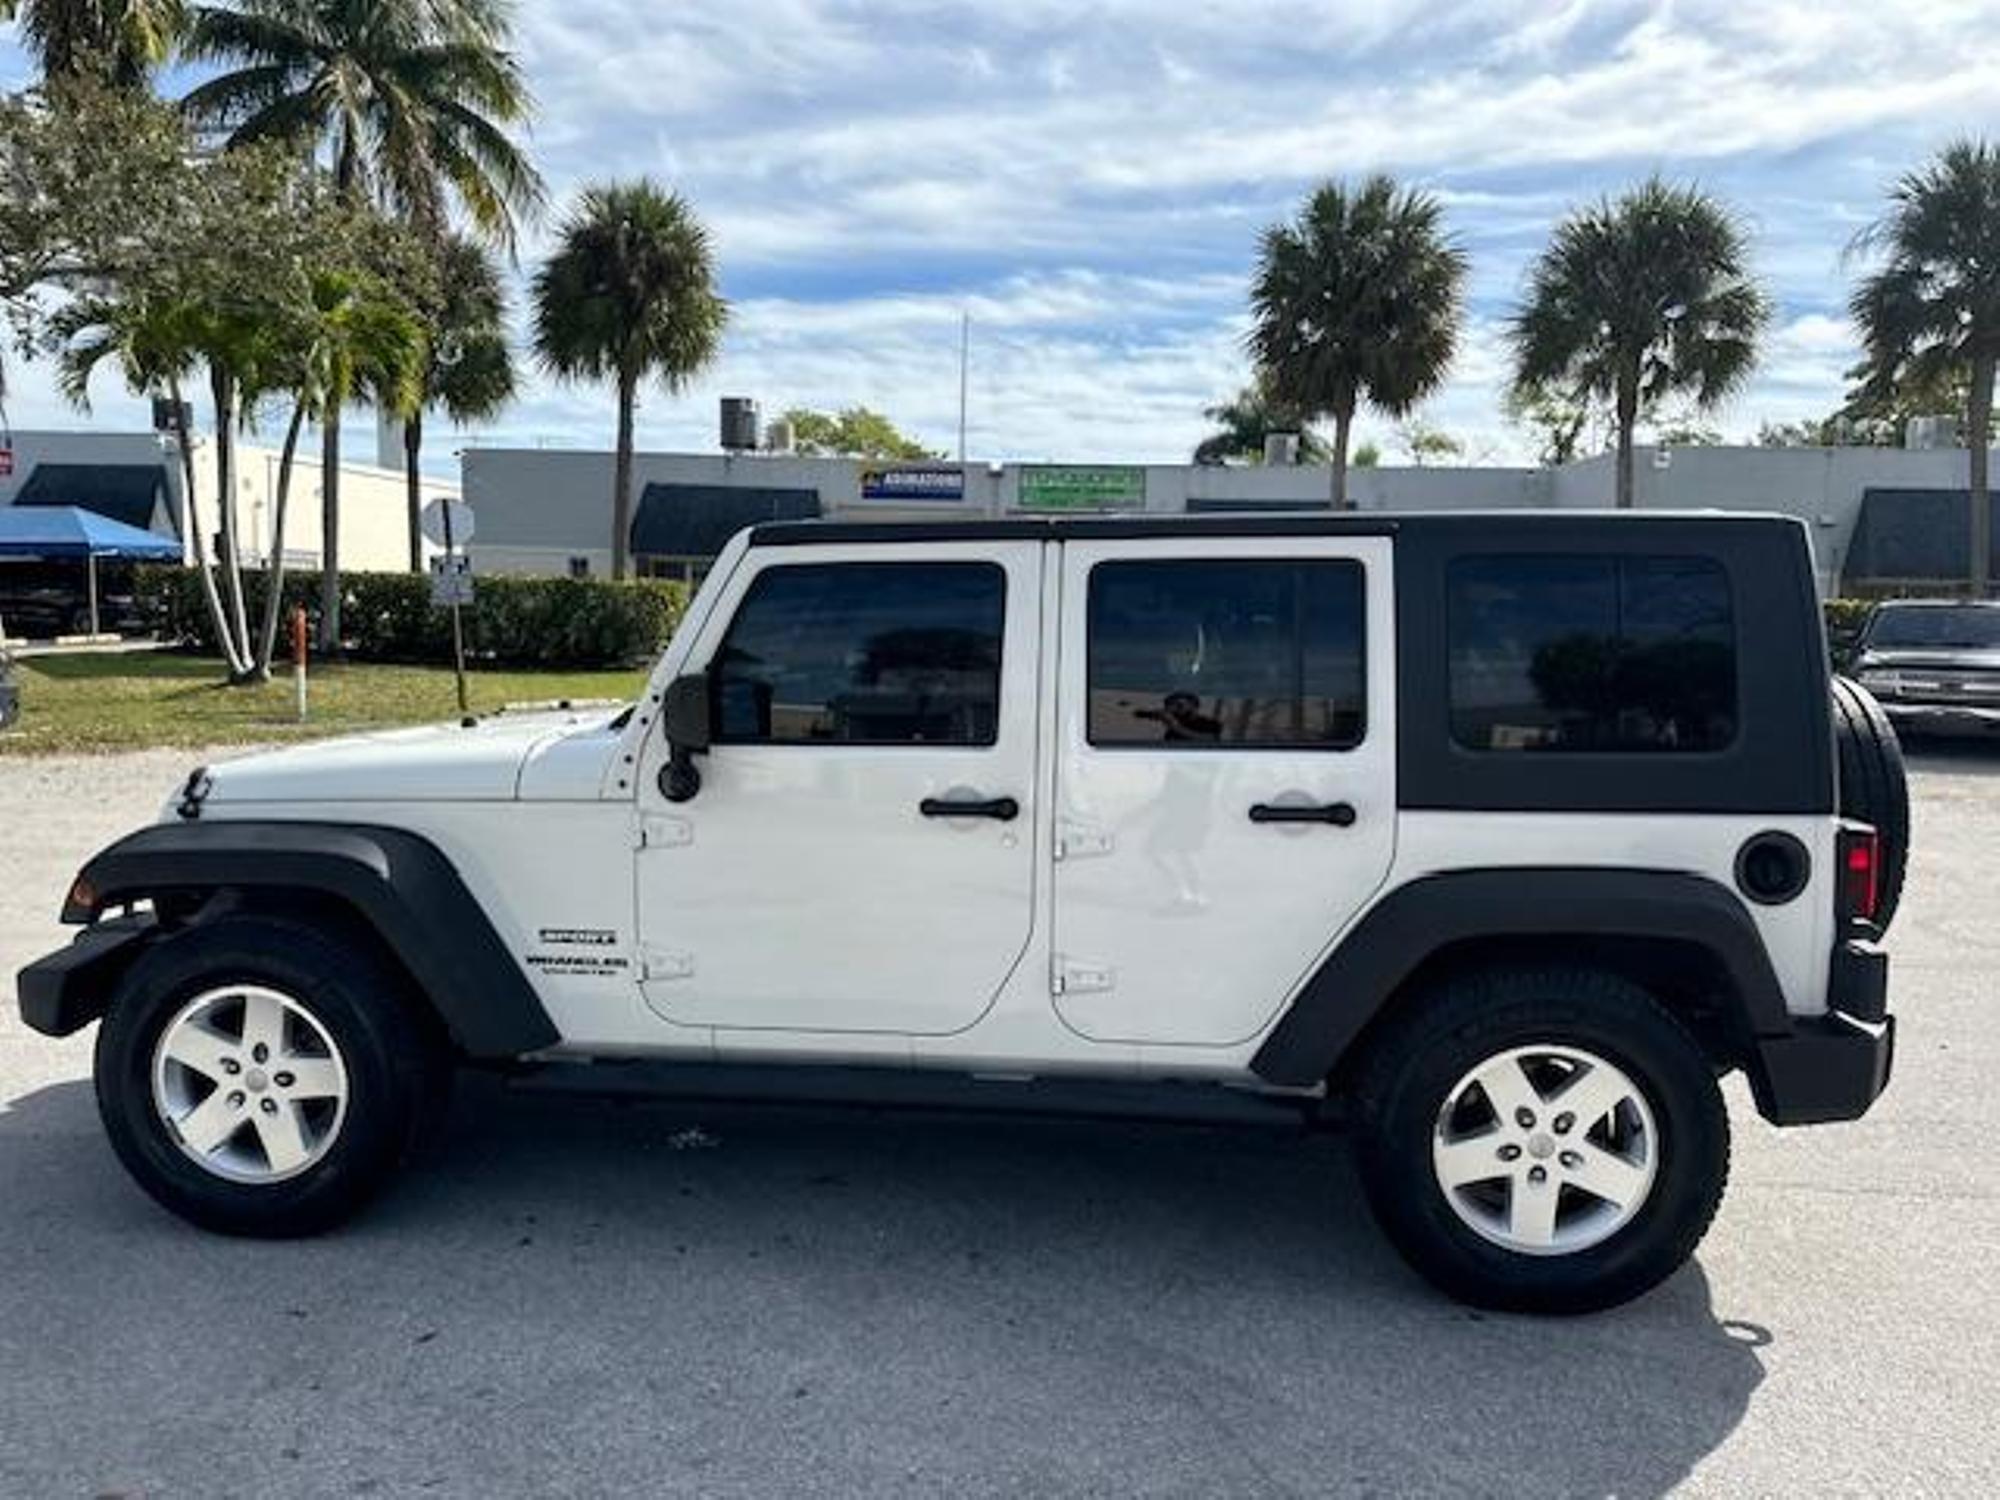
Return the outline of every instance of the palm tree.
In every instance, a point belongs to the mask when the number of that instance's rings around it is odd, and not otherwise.
[[[191,61],[242,64],[195,88],[182,103],[193,120],[224,129],[229,147],[270,140],[303,141],[329,153],[337,190],[345,197],[375,201],[437,239],[443,236],[453,199],[479,234],[512,250],[517,214],[538,214],[545,193],[539,175],[503,127],[526,121],[533,104],[515,59],[507,48],[508,8],[503,0],[239,0],[233,7],[201,6],[194,12],[184,51]],[[322,418],[322,502],[327,521],[324,592],[336,608],[321,620],[322,648],[338,651],[338,527],[341,407],[332,407]]]
[[[422,486],[421,462],[425,412],[435,408],[459,425],[492,417],[513,398],[515,373],[505,326],[506,301],[497,267],[478,245],[460,236],[448,238],[439,249],[439,299],[429,315],[418,403],[404,426],[410,570],[416,572],[423,567],[421,530]]]
[[[37,59],[45,79],[69,78],[88,74],[121,88],[140,88],[171,55],[184,32],[187,17],[183,0],[0,0],[0,22],[20,20],[24,45]]]
[[[1526,404],[1546,398],[1609,409],[1617,443],[1616,496],[1620,508],[1633,505],[1633,436],[1636,423],[1670,395],[1685,397],[1696,412],[1715,408],[1740,386],[1755,363],[1759,338],[1770,316],[1769,302],[1750,274],[1745,236],[1726,207],[1702,191],[1652,178],[1624,195],[1574,212],[1561,222],[1531,272],[1528,292],[1508,331],[1515,362],[1513,400]]]
[[[186,382],[199,364],[207,317],[202,309],[186,299],[140,296],[125,300],[93,295],[72,302],[55,316],[52,331],[63,347],[58,375],[64,394],[81,409],[88,409],[90,380],[106,359],[117,362],[132,393],[145,397],[164,396],[172,405],[186,514],[184,521],[214,635],[232,680],[244,680],[251,670],[247,643],[225,603],[207,553],[208,535],[201,516],[191,436],[182,395]]]
[[[365,383],[386,410],[405,417],[417,410],[427,342],[421,320],[401,302],[364,277],[338,270],[313,274],[302,318],[278,340],[276,357],[257,372],[261,387],[290,395],[293,406],[280,458],[266,579],[265,610],[254,663],[258,675],[268,677],[282,612],[283,544],[294,459],[301,430],[308,417],[325,422],[359,383]],[[334,640],[338,640],[339,589],[327,596],[323,579],[322,614],[334,611]]]
[[[618,417],[613,502],[613,578],[627,577],[631,528],[634,411],[639,387],[646,378],[657,377],[669,392],[677,392],[715,357],[728,309],[716,290],[708,235],[685,200],[647,180],[588,187],[562,228],[557,249],[534,278],[537,355],[548,370],[564,379],[614,380],[617,389]]]
[[[1329,415],[1333,419],[1332,498],[1336,508],[1347,508],[1348,443],[1356,410],[1364,400],[1394,418],[1406,414],[1442,381],[1455,352],[1467,258],[1444,229],[1440,203],[1428,194],[1402,189],[1389,177],[1375,174],[1355,189],[1329,181],[1310,197],[1295,220],[1265,230],[1251,293],[1254,326],[1247,345],[1274,399],[1307,420]]]
[[[517,213],[536,213],[544,194],[540,176],[503,128],[527,121],[533,102],[507,42],[507,8],[495,0],[241,0],[235,7],[201,6],[194,11],[184,52],[192,61],[243,65],[194,88],[182,105],[196,122],[225,129],[229,147],[269,139],[307,141],[328,151],[339,190],[366,195],[408,220],[441,231],[454,198],[480,235],[511,247]]]
[[[408,421],[420,396],[424,341],[422,321],[402,303],[350,274],[325,274],[315,280],[312,326],[302,353],[305,373],[301,389],[309,393],[323,432],[337,425],[339,415],[363,390],[373,393],[391,415]],[[322,649],[333,654],[341,649],[342,586],[337,566],[322,566],[319,633]],[[322,470],[322,561],[338,558],[340,520],[335,472]]]
[[[1294,414],[1281,408],[1260,384],[1252,383],[1224,402],[1204,408],[1203,416],[1218,429],[1200,441],[1191,455],[1197,465],[1217,465],[1233,460],[1261,464],[1269,435],[1291,433],[1300,437],[1300,462],[1316,464],[1326,462],[1329,455],[1325,443]]]
[[[1858,249],[1885,251],[1887,263],[1858,283],[1850,299],[1850,312],[1861,333],[1864,352],[1862,396],[1887,403],[1899,395],[1963,387],[1969,455],[1971,582],[1975,595],[1983,596],[1990,586],[1992,531],[1989,465],[1996,372],[2000,359],[2000,147],[1983,140],[1962,139],[1949,145],[1934,160],[1902,177],[1892,190],[1889,211],[1858,242]]]

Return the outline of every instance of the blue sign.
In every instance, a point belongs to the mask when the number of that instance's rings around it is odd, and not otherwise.
[[[957,502],[963,500],[965,489],[963,469],[953,466],[914,466],[906,467],[864,469],[861,474],[861,495],[864,500],[926,502]]]

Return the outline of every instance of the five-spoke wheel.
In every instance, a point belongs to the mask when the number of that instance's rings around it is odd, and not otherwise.
[[[1399,998],[1393,1019],[1371,1037],[1357,1084],[1358,1156],[1372,1209],[1391,1239],[1413,1266],[1453,1295],[1486,1306],[1548,1312],[1588,1311],[1628,1300],[1673,1272],[1692,1252],[1717,1208],[1727,1174],[1728,1128],[1713,1061],[1683,1023],[1653,995],[1617,973],[1599,968],[1465,969]]]
[[[1543,1045],[1506,1049],[1469,1070],[1450,1091],[1438,1115],[1431,1153],[1437,1181],[1451,1207],[1476,1233],[1505,1248],[1532,1255],[1564,1254],[1588,1248],[1615,1235],[1641,1209],[1656,1177],[1658,1126],[1642,1091],[1620,1067],[1580,1048]]]
[[[153,1103],[180,1146],[197,1164],[221,1177],[240,1183],[274,1183],[309,1169],[331,1149],[345,1117],[349,1092],[345,1065],[326,1028],[299,999],[264,986],[238,985],[205,991],[187,1002],[160,1033],[153,1066]]]
[[[360,934],[278,913],[237,912],[164,934],[149,943],[121,980],[97,1040],[96,1086],[100,1110],[115,1150],[140,1185],[166,1206],[200,1225],[232,1233],[279,1236],[318,1232],[346,1219],[387,1181],[413,1145],[422,1124],[438,1116],[451,1074],[444,1039],[409,996],[406,979]]]

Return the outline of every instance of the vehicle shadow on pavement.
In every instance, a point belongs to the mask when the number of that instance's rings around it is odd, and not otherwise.
[[[319,1240],[271,1245],[205,1236],[158,1211],[125,1180],[99,1135],[86,1083],[60,1084],[14,1102],[0,1126],[0,1491],[279,1489],[757,1493],[1119,1492],[1660,1494],[1682,1480],[1738,1426],[1762,1377],[1759,1329],[1719,1324],[1699,1266],[1632,1306],[1588,1319],[1540,1320],[1476,1313],[1437,1297],[1402,1268],[1370,1224],[1341,1141],[1261,1131],[520,1096],[478,1079],[462,1089],[449,1130],[390,1196],[350,1229]]]

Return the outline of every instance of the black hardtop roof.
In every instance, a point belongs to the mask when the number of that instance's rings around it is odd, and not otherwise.
[[[1498,538],[1570,537],[1607,528],[1642,530],[1685,537],[1719,529],[1734,534],[1745,528],[1804,528],[1799,518],[1774,513],[1697,510],[1496,509],[1481,511],[1207,514],[1021,516],[972,520],[811,520],[762,524],[751,529],[749,545],[778,547],[848,543],[901,543],[1022,540],[1112,540],[1185,537],[1447,536],[1459,541],[1486,531]]]

